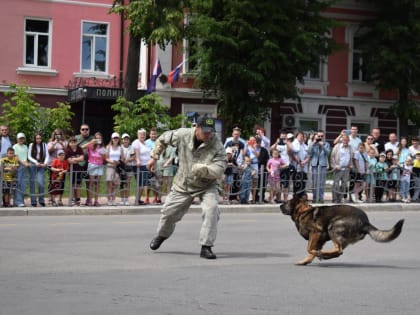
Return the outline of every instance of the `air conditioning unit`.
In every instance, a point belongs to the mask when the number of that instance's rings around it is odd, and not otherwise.
[[[297,118],[295,116],[291,115],[284,115],[283,118],[283,125],[282,123],[283,128],[295,128],[299,127],[299,122]]]

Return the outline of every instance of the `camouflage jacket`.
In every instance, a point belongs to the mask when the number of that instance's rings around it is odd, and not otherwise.
[[[170,145],[178,149],[179,166],[173,182],[173,188],[177,191],[190,193],[193,195],[198,195],[204,192],[204,191],[217,185],[217,180],[223,177],[227,159],[224,146],[214,133],[208,143],[202,143],[198,148],[194,149],[195,128],[182,128],[165,132],[157,139],[154,149],[151,153],[152,158],[157,159],[165,151],[167,146]],[[199,163],[207,165],[209,175],[205,178],[198,178],[192,175],[192,165]]]

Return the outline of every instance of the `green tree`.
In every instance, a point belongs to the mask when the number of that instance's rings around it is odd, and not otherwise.
[[[280,1],[276,0],[254,1],[250,0],[236,1],[229,0],[209,1],[193,0],[191,12],[194,13],[189,31],[191,36],[197,36],[199,44],[196,55],[191,57],[198,64],[197,85],[206,91],[217,95],[219,102],[219,114],[225,121],[227,129],[238,121],[244,129],[251,129],[255,123],[259,123],[267,117],[267,110],[273,101],[281,101],[288,98],[298,98],[298,91],[295,87],[296,80],[302,81],[305,74],[325,57],[338,47],[328,33],[336,25],[334,21],[325,17],[321,13],[333,2],[329,1]]]
[[[377,10],[375,17],[363,24],[360,33],[360,46],[364,54],[365,65],[369,81],[374,83],[378,88],[390,91],[397,91],[398,99],[392,108],[393,112],[399,119],[399,135],[408,135],[408,123],[409,119],[416,124],[416,128],[420,127],[420,111],[419,103],[415,96],[420,92],[420,2],[416,0],[373,0]]]
[[[128,4],[124,5],[124,1],[120,0],[114,0],[112,9],[109,12],[119,14],[124,16],[124,18],[130,22],[128,28],[130,38],[127,59],[127,70],[125,78],[125,87],[124,96],[128,101],[133,101],[137,98],[138,74],[140,54],[140,41],[143,40],[148,45],[156,44],[163,48],[171,41],[176,41],[181,40],[184,36],[184,29],[182,23],[184,16],[183,10],[185,5],[188,5],[188,1],[176,0],[130,0]]]
[[[162,104],[162,98],[155,94],[150,94],[141,98],[134,102],[128,101],[122,97],[118,98],[117,103],[111,106],[116,113],[114,116],[114,129],[121,134],[126,132],[134,138],[137,134],[137,130],[142,128],[149,130],[153,127],[157,128],[159,134],[166,130],[179,128],[185,125],[187,125],[185,116],[180,114],[174,117],[169,116],[169,106]]]
[[[41,105],[34,100],[35,96],[30,91],[30,87],[20,86],[12,84],[9,91],[4,93],[6,100],[1,106],[3,115],[0,118],[0,123],[8,125],[11,134],[16,134],[21,131],[26,135],[27,141],[32,141],[35,132],[41,132],[45,140],[48,139],[55,128],[60,128],[67,132],[72,131],[71,122],[72,116],[75,114],[71,112],[71,106],[65,103],[57,102],[57,107],[53,108],[41,107]]]

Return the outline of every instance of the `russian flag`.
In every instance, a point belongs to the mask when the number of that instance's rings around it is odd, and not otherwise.
[[[182,66],[184,62],[184,61],[181,63],[174,69],[168,74],[168,82],[171,84],[178,81],[179,77],[179,74]]]
[[[147,92],[150,93],[154,92],[156,89],[156,81],[159,76],[162,72],[161,64],[160,63],[159,59],[157,59],[153,70],[152,76],[149,82]]]

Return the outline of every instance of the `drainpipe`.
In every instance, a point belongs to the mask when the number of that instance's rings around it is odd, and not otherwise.
[[[120,16],[120,56],[119,75],[119,87],[120,89],[123,88],[123,77],[124,57],[124,16],[122,13]],[[121,5],[125,5],[124,0],[122,0],[121,3]]]

